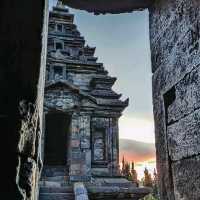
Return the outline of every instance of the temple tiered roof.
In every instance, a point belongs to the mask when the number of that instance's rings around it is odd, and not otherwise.
[[[96,106],[99,106],[99,109],[108,109],[108,107],[112,107],[112,109],[116,109],[121,112],[128,104],[128,99],[125,101],[120,100],[121,94],[118,94],[111,89],[116,80],[116,77],[110,77],[104,67],[102,63],[97,62],[98,58],[94,56],[96,48],[85,45],[85,39],[81,35],[74,23],[74,15],[70,13],[68,9],[62,5],[56,5],[50,13],[49,25],[48,48],[47,71],[46,89],[54,88],[52,84],[56,84],[62,79],[64,85],[64,81],[72,83],[73,87],[79,88],[79,90],[94,98],[95,99]],[[57,78],[55,79],[56,74],[58,74]],[[49,85],[50,81],[52,83]]]

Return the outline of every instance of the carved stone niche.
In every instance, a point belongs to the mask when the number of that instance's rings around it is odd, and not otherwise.
[[[108,153],[107,148],[108,150],[107,135],[107,123],[106,119],[102,118],[93,118],[92,121],[92,142],[91,147],[92,145],[92,162],[93,166],[107,166],[108,162],[108,158],[107,153]]]
[[[105,161],[105,147],[106,149],[105,144],[105,129],[103,128],[101,129],[96,129],[93,134],[93,142],[92,140],[93,148],[93,162],[104,161]]]

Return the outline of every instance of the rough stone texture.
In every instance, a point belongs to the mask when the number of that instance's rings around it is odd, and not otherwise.
[[[200,184],[200,177],[199,179],[200,174],[199,170],[200,164],[200,157],[198,156],[197,156],[190,158],[181,160],[172,164],[172,170],[174,175],[173,180],[174,182],[175,198],[176,199],[186,200],[191,199],[198,200],[200,196],[200,190],[199,192]]]
[[[198,180],[199,172],[196,167],[199,166],[199,158],[198,160],[200,142],[198,138],[200,133],[199,132],[199,65],[200,61],[199,56],[200,51],[199,46],[199,19],[200,3],[195,0],[177,0],[173,1],[169,0],[163,0],[159,1],[155,1],[153,5],[150,9],[150,37],[152,60],[153,84],[153,97],[156,139],[157,164],[160,186],[160,194],[162,200],[199,199],[199,182]]]
[[[39,199],[42,200],[74,200],[75,198],[74,194],[73,187],[72,185],[67,183],[65,175],[66,175],[66,169],[63,167],[54,167],[56,166],[51,167],[47,167],[45,166],[43,170],[42,177],[41,181],[40,179],[40,184]]]
[[[74,188],[75,200],[89,200],[87,192],[87,190],[84,185],[83,183],[79,182],[78,182],[74,184]]]
[[[97,176],[101,175],[105,176],[112,176],[115,174],[119,174],[119,150],[118,139],[119,141],[118,134],[118,120],[111,118],[99,118],[101,117],[95,118],[96,117],[92,118],[92,132],[94,133],[92,136],[92,161],[93,167],[92,174]],[[103,157],[102,160],[98,158]],[[99,168],[98,170],[98,166],[102,166]]]
[[[136,187],[136,185],[132,183],[134,182],[129,181],[123,177],[110,177],[107,176],[103,177],[98,177],[92,178],[91,182],[89,182],[85,183],[86,188],[87,188],[89,199],[94,200],[96,199],[109,200],[117,199],[122,200],[126,200],[131,199],[136,200],[141,199],[145,196],[151,192],[151,189],[146,187],[140,188]]]
[[[172,160],[174,161],[189,157],[190,156],[196,155],[200,154],[200,139],[199,135],[200,125],[200,109],[196,110],[192,114],[188,115],[182,119],[181,118],[178,122],[168,126],[167,129],[167,133],[169,150],[169,154]]]
[[[116,13],[131,12],[134,10],[141,10],[149,7],[153,1],[154,0],[122,0],[124,1],[118,0],[86,0],[88,1],[80,0],[63,0],[63,2],[67,4],[67,5],[77,9],[87,10],[88,12],[92,12],[96,14]]]
[[[174,86],[175,94],[175,98],[173,102],[168,108],[168,122],[169,124],[179,120],[185,116],[188,115],[198,109],[199,109],[200,105],[200,94],[199,90],[200,86],[200,68],[198,67],[191,71],[191,73],[186,74],[184,78]]]
[[[39,171],[41,167],[40,158],[40,148],[39,146],[40,142],[41,122],[43,107],[44,73],[44,69],[46,62],[47,21],[47,1],[43,0],[39,0],[27,1],[23,0],[19,2],[10,0],[0,2],[0,22],[1,26],[0,33],[0,40],[1,44],[0,53],[0,88],[1,92],[0,105],[0,128],[2,135],[1,143],[0,145],[2,154],[1,157],[1,182],[2,180],[1,195],[8,199],[37,199],[37,187]]]
[[[134,200],[138,200],[149,194],[151,190],[148,188],[144,188],[130,187],[124,186],[126,187],[118,186],[103,186],[99,185],[97,186],[87,186],[89,198],[91,200],[97,200],[95,199],[102,200],[112,200],[116,199],[121,200],[126,200],[130,199]]]
[[[69,170],[70,180],[73,181],[84,180],[82,181],[90,180],[91,174],[91,160],[90,139],[90,117],[88,116],[80,116],[76,114],[74,114],[72,118],[71,127],[72,125],[71,136],[71,142],[70,140],[71,145],[68,156],[70,168]]]

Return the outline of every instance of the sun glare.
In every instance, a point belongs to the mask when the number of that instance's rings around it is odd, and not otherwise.
[[[127,117],[122,116],[119,121],[119,130],[120,138],[129,139],[144,142],[150,143],[154,143],[154,123],[152,118],[132,117]]]

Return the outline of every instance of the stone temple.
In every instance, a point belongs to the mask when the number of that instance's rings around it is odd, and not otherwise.
[[[94,58],[95,48],[91,47],[85,45],[85,41],[74,23],[74,15],[69,13],[67,8],[57,5],[50,14],[49,23],[48,50],[46,80],[45,89],[44,112],[45,133],[44,138],[44,166],[66,166],[67,174],[72,181],[90,180],[91,176],[115,176],[119,175],[119,167],[118,120],[122,112],[128,105],[128,99],[125,101],[120,100],[121,94],[118,94],[111,89],[116,80],[116,77],[110,77],[104,68],[102,63],[98,63],[96,56]]]
[[[95,199],[99,195],[98,199],[110,199],[116,197],[119,199],[130,199],[137,199],[148,193],[148,190],[141,190],[120,175],[119,162],[119,137],[118,120],[121,115],[123,110],[128,106],[129,99],[124,101],[120,100],[121,95],[113,91],[112,87],[117,78],[109,76],[102,63],[98,63],[96,57],[94,56],[95,48],[85,45],[85,41],[74,23],[74,15],[69,13],[68,9],[58,2],[57,6],[53,8],[49,15],[49,23],[48,46],[45,87],[44,102],[43,130],[42,147],[42,155],[44,163],[42,175],[40,183],[40,200],[52,199],[57,198],[74,199],[72,189],[72,187],[76,188],[75,182],[81,182],[85,183],[89,192],[90,199]],[[137,198],[130,198],[137,194]],[[128,187],[130,191],[126,193]],[[106,188],[108,193],[104,193]],[[122,190],[119,193],[118,189]]]
[[[68,6],[98,14],[131,12],[135,10],[149,9],[149,25],[152,73],[153,102],[154,110],[157,166],[160,200],[199,200],[200,194],[200,142],[199,138],[200,132],[200,55],[200,1],[193,0],[102,0],[61,0]],[[43,160],[41,156],[41,137],[44,145],[43,128],[43,107],[46,59],[48,24],[48,0],[33,0],[25,1],[1,0],[0,36],[1,40],[0,57],[0,87],[1,91],[0,100],[0,105],[1,155],[2,162],[1,167],[1,195],[8,199],[27,200],[38,199],[38,186]],[[101,191],[105,192],[106,188]]]

